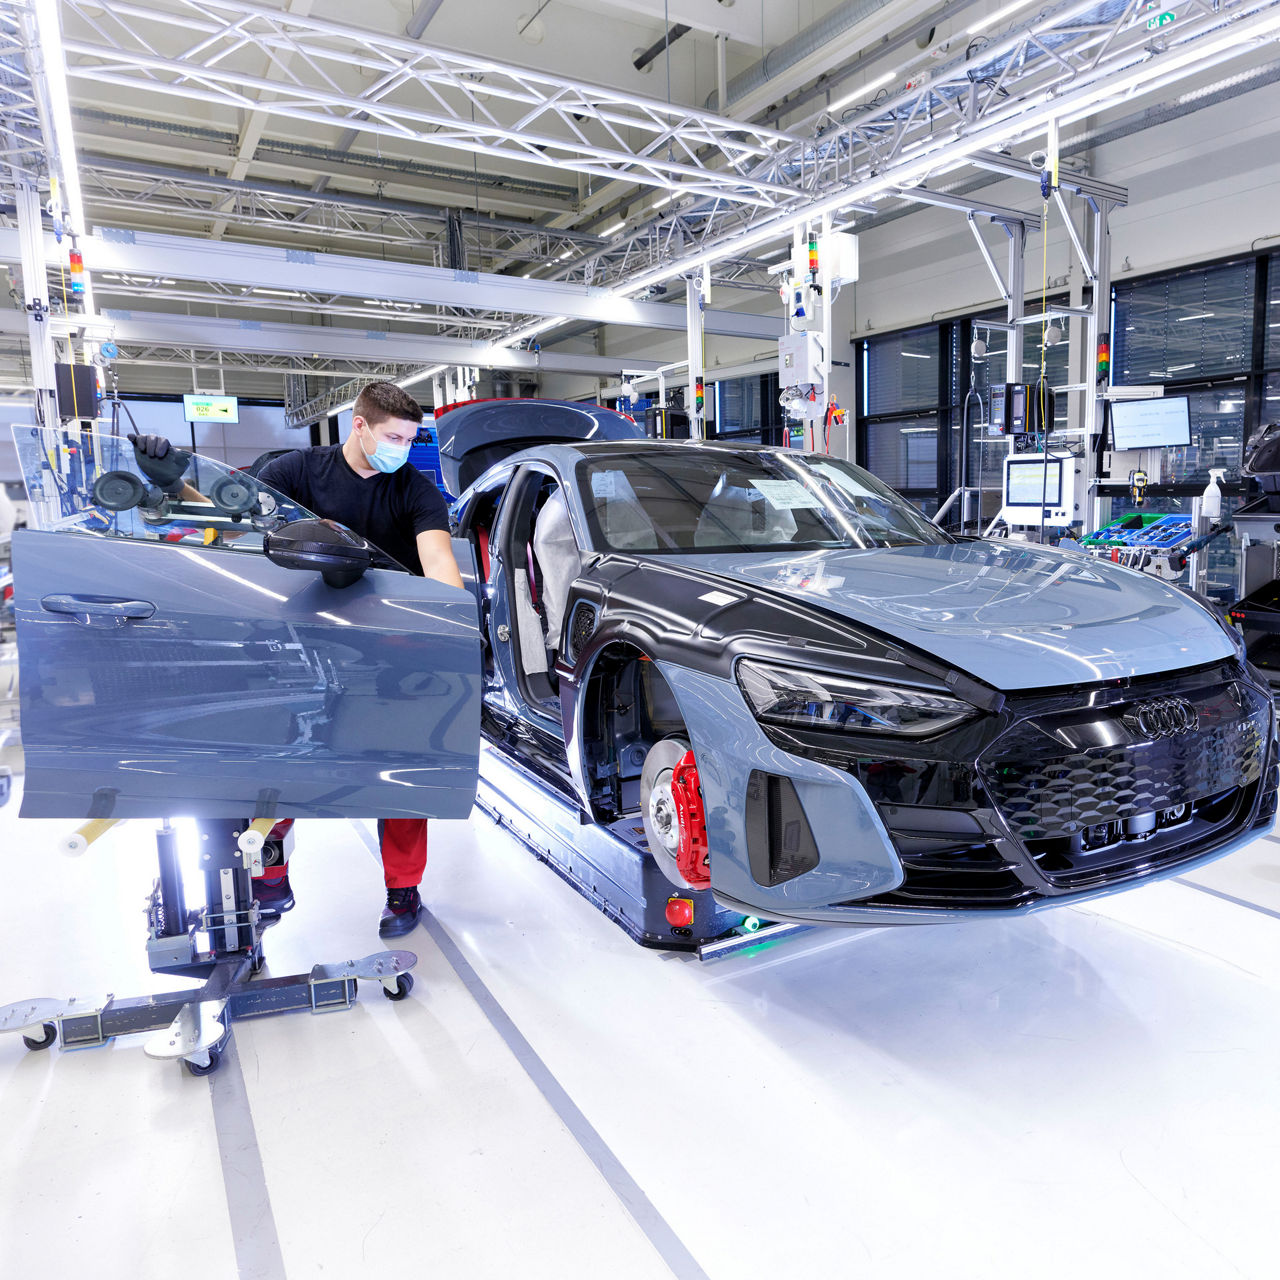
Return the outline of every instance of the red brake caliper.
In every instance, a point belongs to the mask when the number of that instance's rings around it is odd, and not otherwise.
[[[693,753],[690,749],[672,769],[672,792],[679,828],[679,841],[677,860],[680,873],[692,888],[703,889],[710,885],[709,855],[704,808],[698,773]]]

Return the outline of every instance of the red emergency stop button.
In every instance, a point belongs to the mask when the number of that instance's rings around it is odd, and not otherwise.
[[[665,913],[668,924],[674,928],[686,928],[692,925],[694,917],[694,905],[692,899],[673,897],[667,900]]]

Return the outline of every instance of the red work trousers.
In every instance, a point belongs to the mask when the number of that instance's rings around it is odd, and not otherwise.
[[[378,819],[378,829],[385,884],[388,889],[413,887],[420,884],[427,861],[427,819]],[[287,864],[278,864],[268,868],[264,879],[273,881],[279,879],[287,870]],[[293,819],[277,822],[271,834],[279,839],[292,827]]]

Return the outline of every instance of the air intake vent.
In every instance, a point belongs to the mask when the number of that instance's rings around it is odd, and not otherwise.
[[[569,650],[571,658],[576,661],[581,654],[597,625],[598,611],[594,605],[586,601],[579,601],[575,606],[570,625],[569,636]]]
[[[791,778],[753,770],[749,776],[746,791],[746,823],[748,858],[753,878],[761,886],[777,886],[817,867],[820,859],[813,834]]]

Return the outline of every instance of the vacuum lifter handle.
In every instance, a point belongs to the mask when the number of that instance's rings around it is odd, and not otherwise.
[[[85,823],[73,833],[62,840],[60,844],[61,851],[68,856],[80,856],[97,840],[115,825],[121,819],[94,819]]]
[[[275,819],[255,819],[238,837],[238,846],[241,853],[250,855],[258,853],[264,846],[267,837],[275,824]]]

